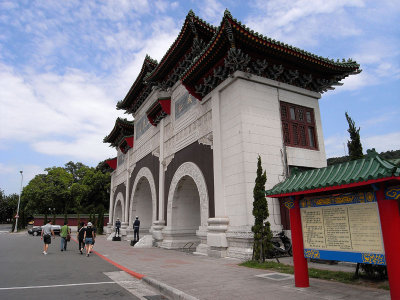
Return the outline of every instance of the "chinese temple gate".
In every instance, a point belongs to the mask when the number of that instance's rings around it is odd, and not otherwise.
[[[338,86],[343,78],[361,71],[356,61],[327,59],[261,35],[243,25],[226,10],[218,28],[210,25],[190,11],[177,38],[159,62],[146,55],[139,74],[123,100],[117,103],[117,108],[131,116],[132,120],[118,118],[112,131],[103,140],[117,150],[117,158],[107,162],[114,167],[111,183],[109,234],[117,217],[122,221],[121,232],[125,240],[133,237],[132,225],[136,215],[140,218],[144,235],[151,238],[153,245],[166,248],[179,248],[188,243],[194,243],[197,253],[219,257],[229,256],[244,259],[251,257],[254,219],[252,213],[253,191],[257,157],[261,155],[263,168],[267,170],[269,188],[278,183],[287,175],[290,168],[297,167],[308,169],[326,167],[326,160],[319,104],[321,94]],[[273,228],[276,232],[282,229],[279,203],[277,199],[269,198]]]

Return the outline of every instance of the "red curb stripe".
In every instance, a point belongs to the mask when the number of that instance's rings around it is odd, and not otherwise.
[[[113,265],[118,268],[136,278],[141,279],[144,277],[145,277],[145,275],[135,272],[115,262],[99,253],[99,252],[92,250],[92,252]],[[71,237],[71,241],[72,240],[77,243],[78,243],[78,241]]]

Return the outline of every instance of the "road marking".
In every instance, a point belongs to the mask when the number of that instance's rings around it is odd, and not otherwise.
[[[60,285],[56,285],[38,286],[32,286],[20,287],[16,287],[0,288],[0,290],[10,290],[27,289],[46,288],[60,287],[75,286],[90,285],[109,284],[116,284],[116,282],[112,281],[108,282],[102,282],[84,283],[68,284]]]

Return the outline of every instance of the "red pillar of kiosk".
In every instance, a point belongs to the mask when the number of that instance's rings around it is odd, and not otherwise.
[[[297,196],[294,202],[294,207],[290,209],[290,219],[292,239],[293,255],[294,266],[295,286],[298,287],[309,287],[308,264],[306,259],[304,256],[304,250],[302,228],[300,211],[299,200]]]
[[[378,205],[381,224],[384,245],[387,268],[390,289],[391,299],[400,299],[400,259],[399,255],[400,251],[400,239],[399,235],[400,229],[400,219],[399,206],[397,200],[385,199],[383,185],[381,185],[379,190],[376,193]]]

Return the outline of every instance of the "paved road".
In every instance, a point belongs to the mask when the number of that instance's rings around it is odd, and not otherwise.
[[[146,294],[155,295],[156,293],[148,289],[138,280],[128,275],[102,259],[95,255],[88,257],[79,254],[76,242],[69,242],[67,251],[60,252],[60,238],[53,239],[46,256],[42,254],[42,241],[39,237],[30,236],[26,233],[13,234],[2,231],[0,235],[0,299],[108,299],[116,297],[120,299],[143,299]]]

